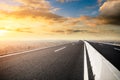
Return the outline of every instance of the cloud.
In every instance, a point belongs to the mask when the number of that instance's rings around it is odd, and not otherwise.
[[[4,3],[0,3],[0,10],[4,11],[8,11],[9,12],[14,10],[16,8],[14,6],[10,6],[10,5]]]
[[[83,16],[76,18],[65,18],[61,16],[57,15],[52,12],[54,12],[60,9],[61,8],[53,8],[51,4],[50,5],[49,1],[45,0],[12,0],[14,1],[18,4],[20,5],[12,6],[9,4],[5,4],[5,2],[3,6],[3,3],[1,6],[5,8],[3,11],[3,8],[0,12],[2,17],[3,14],[6,18],[14,18],[15,18],[14,22],[17,19],[22,19],[27,20],[29,19],[29,22],[35,25],[34,23],[38,22],[38,21],[40,22],[36,24],[40,24],[36,26],[51,26],[49,25],[53,26],[52,25],[58,26],[58,25],[62,27],[62,26],[65,27],[70,27],[77,26],[81,24],[84,26],[86,25],[87,26],[96,26],[98,24],[102,24],[104,22],[103,19],[101,23],[99,19],[95,19],[91,17],[87,16]],[[77,1],[79,0],[61,0],[62,2]],[[25,25],[27,24],[25,23],[24,23]],[[24,19],[27,18],[28,18],[28,19]],[[11,19],[7,19],[9,20]],[[11,8],[8,8],[9,7]]]
[[[98,0],[99,7],[100,6],[101,6],[105,0]]]
[[[55,16],[59,16],[52,13],[53,12],[54,12],[58,10],[59,10],[59,8],[55,8],[51,6],[49,2],[46,0],[11,0],[17,3],[16,4],[20,3],[18,4],[20,5],[11,5],[7,3],[1,3],[0,6],[1,7],[0,10],[3,11],[9,12],[7,13],[11,15],[12,14],[23,16],[23,15],[27,16],[32,15],[37,16],[41,16],[45,17],[46,14],[48,18],[48,16],[50,16],[55,18]]]
[[[52,30],[51,32],[55,33],[59,33],[62,34],[60,33],[65,34],[71,34],[81,32],[87,32],[87,30],[83,30],[75,29],[67,29],[63,30]]]
[[[39,34],[51,32],[51,30],[54,30],[54,28],[59,26],[62,30],[63,25],[64,27],[64,22],[69,19],[60,16],[53,13],[54,12],[60,9],[58,8],[53,8],[47,0],[13,0],[16,2],[14,3],[19,3],[19,5],[14,5],[14,6],[7,3],[4,3],[0,4],[1,7],[4,7],[4,9],[2,8],[0,8],[0,26],[3,26],[3,28],[0,27],[0,29],[6,28],[4,29],[10,31],[22,32]]]
[[[26,8],[29,9],[42,10],[44,9],[44,11],[49,11],[52,6],[50,4],[47,0],[15,0],[23,5],[20,6],[25,8],[24,9]]]
[[[59,10],[59,8],[55,8],[51,6],[49,2],[46,0],[11,0],[18,4],[20,5],[14,5],[14,6],[7,3],[1,3],[0,6],[1,6],[0,10],[0,14],[5,16],[8,17],[18,18],[19,20],[19,18],[23,19],[24,18],[28,18],[26,17],[30,18],[30,17],[35,20],[36,18],[36,20],[41,19],[48,21],[49,23],[53,23],[59,21],[60,21],[60,22],[64,20],[65,19],[61,16],[54,14],[55,11]]]
[[[67,35],[79,33],[83,34],[86,33],[88,34],[89,33],[91,34],[98,33],[100,32],[96,30],[96,31],[93,29],[87,29],[89,28],[85,29],[79,28],[78,29],[72,28],[67,28],[65,29],[58,29],[49,31],[49,32],[59,34],[63,34]]]
[[[94,17],[89,17],[89,19],[85,20],[84,21],[85,24],[92,27],[95,27],[99,25],[106,25],[110,24],[115,25],[120,25],[120,21],[119,23],[120,19],[120,0],[108,0],[102,4],[103,0],[98,0],[98,3],[101,4],[99,11],[100,12],[98,16]]]
[[[100,10],[100,17],[101,17],[108,21],[109,24],[113,24],[120,25],[120,21],[119,23],[120,17],[120,0],[108,0],[101,6],[99,12]]]
[[[54,10],[53,8],[51,12],[53,12],[53,13],[61,9],[62,8],[54,8]]]
[[[95,17],[85,16],[81,16],[78,18],[69,18],[68,20],[68,24],[67,22],[66,27],[67,25],[72,26],[82,26],[95,27],[98,25],[108,24],[108,21],[105,19],[101,17]]]
[[[69,2],[78,1],[80,0],[55,0],[61,3]]]
[[[53,12],[60,10],[60,8],[54,8],[49,2],[49,0],[10,0],[13,1],[12,3],[0,3],[0,30],[7,30],[11,32],[15,32],[17,35],[16,31],[17,32],[23,36],[25,35],[23,34],[30,34],[43,37],[46,36],[50,36],[50,38],[54,36],[55,35],[59,37],[61,36],[68,35],[69,35],[71,39],[73,37],[76,36],[76,37],[80,37],[80,36],[77,35],[81,35],[81,37],[83,37],[97,36],[97,38],[102,38],[97,35],[98,34],[102,34],[102,35],[107,31],[103,31],[101,30],[106,30],[104,25],[104,27],[102,29],[97,27],[103,27],[98,25],[109,24],[117,24],[114,22],[118,22],[116,17],[119,13],[119,0],[117,4],[115,0],[115,2],[110,0],[108,6],[108,1],[107,1],[101,6],[100,11],[100,15],[96,17],[84,16],[76,17],[63,17],[56,14]],[[77,1],[79,0],[56,0],[63,3],[66,2]],[[89,6],[88,9],[93,9],[96,7],[92,6]],[[101,0],[98,2],[100,3],[103,1]],[[116,30],[113,31],[117,31],[117,28]],[[70,36],[73,35],[75,36],[72,36],[72,37]],[[8,1],[10,1],[9,0],[5,0]],[[110,32],[109,32],[109,33],[113,34]],[[117,34],[116,32],[115,36]],[[68,38],[68,37],[64,36],[67,38]],[[15,2],[15,6],[14,4]],[[94,12],[93,14],[95,14]],[[108,34],[107,32],[106,34]],[[111,6],[113,7],[110,7]],[[105,12],[106,11],[108,12]]]
[[[13,0],[17,3],[19,3],[19,5],[12,6],[9,4],[4,3],[0,5],[5,8],[4,9],[0,8],[0,26],[5,26],[6,28],[6,30],[13,31],[21,32],[36,33],[40,34],[43,33],[55,33],[64,34],[81,33],[94,33],[94,31],[86,30],[88,29],[82,30],[81,31],[81,27],[95,27],[99,25],[106,24],[112,23],[109,21],[112,20],[110,14],[110,17],[107,17],[108,15],[105,14],[109,14],[111,13],[108,13],[104,12],[104,10],[107,6],[104,7],[104,3],[101,7],[100,13],[101,11],[101,13],[99,17],[81,16],[77,18],[73,18],[71,17],[67,18],[57,15],[52,12],[54,12],[60,9],[61,8],[53,8],[51,4],[46,0]],[[116,15],[117,13],[118,12],[113,13]],[[69,0],[65,0],[63,1],[67,1]],[[72,1],[74,0],[70,0],[68,1]],[[107,19],[110,18],[110,20]],[[103,17],[104,15],[105,17]],[[11,8],[8,8],[9,7]]]
[[[76,26],[82,24],[82,25],[86,25],[86,21],[90,20],[91,17],[87,16],[81,16],[77,18],[67,18],[65,24],[64,22],[64,26],[72,26],[70,27]]]

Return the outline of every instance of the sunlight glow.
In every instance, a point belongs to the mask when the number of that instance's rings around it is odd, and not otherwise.
[[[0,30],[0,36],[2,36],[7,35],[5,34],[9,31],[5,30]]]

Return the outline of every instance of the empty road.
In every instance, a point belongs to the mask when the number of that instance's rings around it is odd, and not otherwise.
[[[29,52],[29,51],[24,53],[13,55],[10,54],[10,55],[0,57],[0,80],[94,80],[95,75],[94,74],[92,71],[92,68],[90,60],[86,49],[83,41],[78,41],[80,42],[75,42],[62,45],[58,46],[51,47],[43,49],[34,50]],[[119,60],[120,58],[120,54],[119,50],[120,48],[119,46],[107,45],[106,44],[89,42],[92,46],[96,49],[108,60],[117,68],[120,70],[120,64]],[[89,79],[85,79],[84,75],[88,75],[89,77]],[[88,74],[85,74],[87,71],[86,72],[84,71],[88,68]],[[85,55],[87,56],[85,59]],[[85,64],[86,61],[86,66]],[[86,50],[86,54],[85,52]]]
[[[84,49],[83,45],[84,43],[82,41],[78,43],[71,43],[59,46],[49,48],[41,50],[39,50],[28,52],[21,54],[11,56],[0,58],[0,80],[83,80],[84,60],[83,58],[84,54]]]

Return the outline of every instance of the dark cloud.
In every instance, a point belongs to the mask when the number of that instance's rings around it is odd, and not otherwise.
[[[96,31],[87,30],[77,29],[67,29],[63,30],[59,29],[61,30],[52,30],[51,32],[55,33],[66,34],[81,33],[96,33]]]
[[[64,33],[64,30],[53,30],[50,32],[60,33]]]
[[[100,17],[103,19],[107,20],[107,23],[112,24],[120,25],[120,21],[119,23],[120,19],[120,0],[107,0],[100,8]]]
[[[76,29],[69,29],[65,31],[68,31],[66,32],[74,33],[83,32],[81,33],[88,32],[92,32],[88,30]]]

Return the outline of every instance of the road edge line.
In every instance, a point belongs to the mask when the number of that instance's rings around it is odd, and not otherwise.
[[[86,55],[86,51],[85,42],[84,44],[84,80],[89,80],[88,71],[87,59]]]

